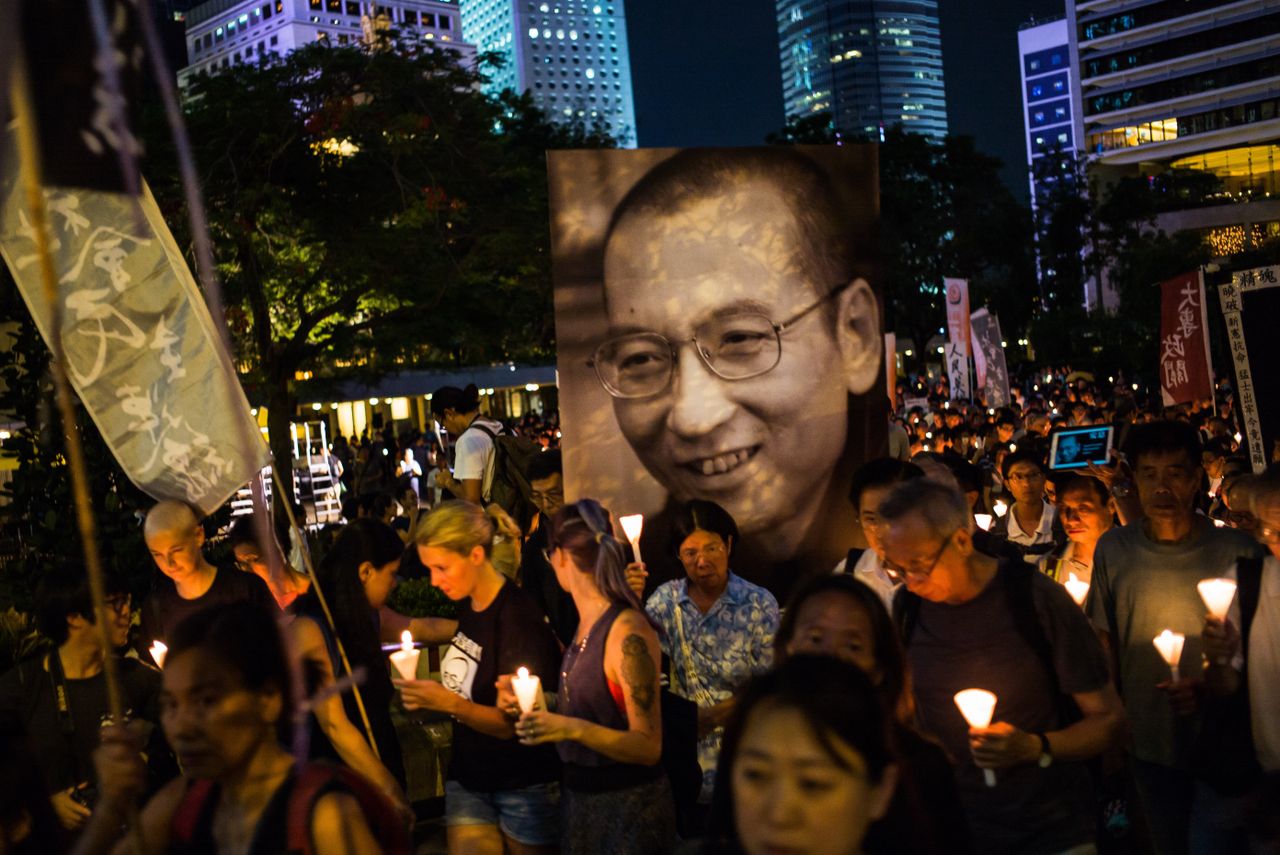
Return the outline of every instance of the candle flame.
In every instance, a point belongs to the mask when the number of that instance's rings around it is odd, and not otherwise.
[[[1185,639],[1185,635],[1165,629],[1152,641],[1166,662],[1169,666],[1177,665],[1180,659]]]
[[[633,544],[638,541],[642,532],[644,519],[642,514],[634,514],[619,517],[619,522],[623,530],[625,535]]]
[[[517,675],[519,679],[523,680],[527,680],[529,677],[529,672],[527,667],[522,666],[517,669]]]
[[[1236,582],[1228,578],[1212,578],[1202,580],[1198,583],[1197,588],[1211,615],[1220,620],[1226,617],[1237,588]]]
[[[989,691],[981,689],[966,689],[956,694],[953,699],[969,725],[975,728],[984,728],[990,725],[997,699],[995,695]]]
[[[404,630],[401,635],[401,646],[402,650],[408,651],[413,649],[413,638],[412,633],[408,630]]]

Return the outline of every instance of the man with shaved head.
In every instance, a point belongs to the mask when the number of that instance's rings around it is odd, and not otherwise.
[[[217,567],[207,561],[202,551],[205,535],[195,512],[186,504],[174,501],[161,501],[148,512],[144,529],[145,541],[152,557],[161,572],[154,578],[152,591],[143,605],[142,622],[144,645],[156,640],[164,641],[170,637],[173,629],[188,616],[216,604],[249,601],[275,608],[275,603],[265,583],[254,574],[237,571],[234,566]]]

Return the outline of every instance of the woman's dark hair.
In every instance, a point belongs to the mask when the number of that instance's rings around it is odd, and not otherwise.
[[[167,661],[171,662],[188,650],[199,648],[220,660],[239,675],[244,687],[252,691],[276,689],[282,697],[282,713],[276,724],[278,738],[284,746],[289,744],[292,725],[293,698],[289,667],[276,619],[265,606],[247,602],[237,602],[211,606],[189,616],[174,629],[168,642]]]
[[[447,409],[452,409],[459,413],[466,413],[478,410],[479,406],[479,392],[476,385],[471,384],[463,389],[451,386],[445,386],[435,390],[432,394],[430,408],[433,415],[438,421]]]
[[[740,851],[734,819],[732,772],[745,728],[752,714],[762,708],[796,710],[804,717],[817,741],[837,765],[848,769],[847,758],[837,749],[840,742],[856,751],[865,763],[868,780],[877,784],[895,759],[888,720],[878,696],[868,677],[856,666],[830,657],[803,655],[792,658],[750,681],[740,694],[726,727],[716,773],[716,785],[712,798],[708,837],[716,851]]]
[[[405,547],[404,543],[392,528],[378,519],[362,518],[350,523],[341,531],[328,551],[315,569],[316,581],[326,599],[334,621],[337,635],[353,668],[363,665],[367,669],[369,681],[386,671],[379,638],[376,632],[369,603],[359,576],[359,567],[366,561],[377,569],[401,558]]]
[[[642,603],[627,583],[625,573],[627,562],[625,548],[614,535],[608,511],[593,499],[583,499],[577,502],[565,505],[553,515],[549,531],[548,554],[558,548],[567,553],[574,565],[581,570],[591,572],[598,588],[612,604],[635,609],[648,618]]]
[[[673,543],[677,550],[684,541],[698,529],[719,535],[728,547],[731,555],[739,540],[739,533],[736,523],[731,515],[719,505],[711,501],[695,499],[682,504],[676,509],[671,523],[674,534]]]
[[[849,574],[818,574],[801,583],[793,592],[784,610],[775,638],[774,661],[779,664],[788,658],[787,649],[795,635],[797,621],[802,607],[812,599],[829,594],[841,594],[853,599],[866,614],[871,625],[873,652],[881,681],[877,689],[887,709],[901,726],[912,727],[915,714],[909,669],[897,629],[880,596],[869,586]]]
[[[57,646],[64,644],[70,636],[66,618],[79,614],[91,623],[96,622],[87,573],[82,566],[75,564],[65,564],[52,567],[43,574],[37,586],[34,598],[34,616],[38,630]],[[108,597],[115,595],[127,593],[127,588],[113,575],[109,574],[105,580],[105,591]]]

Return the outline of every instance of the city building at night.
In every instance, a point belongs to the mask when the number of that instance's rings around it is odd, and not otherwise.
[[[785,112],[788,122],[827,112],[842,133],[881,139],[884,130],[900,124],[908,131],[941,139],[948,131],[940,30],[936,0],[775,0]]]
[[[337,46],[361,42],[367,25],[394,28],[404,35],[415,36],[426,42],[446,44],[466,63],[474,57],[474,48],[462,40],[458,6],[447,0],[399,0],[393,3],[372,3],[353,0],[209,0],[185,12],[188,66],[179,72],[180,85],[195,73],[212,73],[238,63],[253,62],[268,52],[283,55],[297,47],[318,41]]]
[[[1068,0],[1071,48],[1080,83],[1074,106],[1076,145],[1088,154],[1090,175],[1104,182],[1127,176],[1144,176],[1163,194],[1156,226],[1168,232],[1194,231],[1203,235],[1219,258],[1228,256],[1280,236],[1280,9],[1273,0]]]
[[[530,93],[536,105],[554,121],[579,122],[589,127],[597,125],[626,146],[635,146],[635,113],[623,0],[461,0],[462,36],[482,53],[495,53],[504,59],[502,68],[486,70],[490,78],[486,88],[494,94],[506,89]]]
[[[1069,27],[1065,18],[1025,26],[1017,32],[1021,71],[1024,127],[1032,208],[1036,207],[1036,199],[1047,191],[1047,184],[1059,179],[1050,161],[1068,160],[1075,154],[1072,96],[1074,73],[1070,61]]]

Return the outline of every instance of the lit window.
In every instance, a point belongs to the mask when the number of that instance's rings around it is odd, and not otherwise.
[[[529,30],[529,37],[534,39],[538,38],[539,32],[538,28],[532,26]]]
[[[585,77],[588,79],[594,79],[595,75],[595,70],[589,68],[585,70]]]

